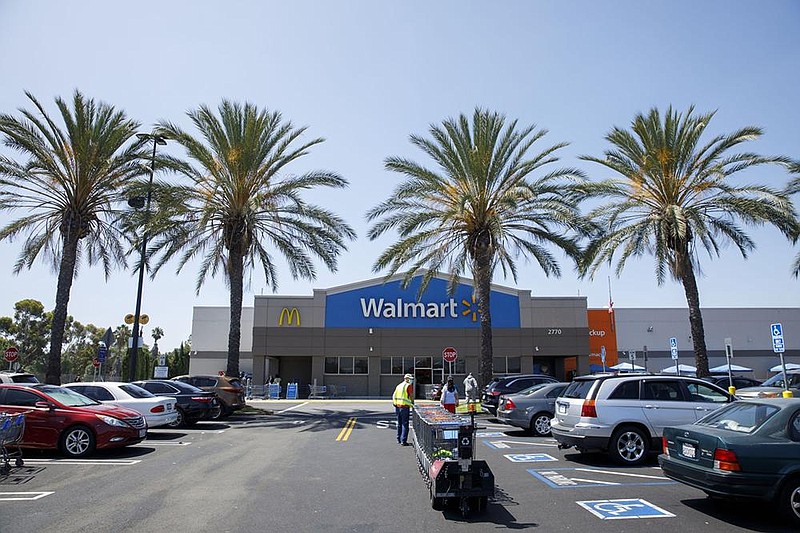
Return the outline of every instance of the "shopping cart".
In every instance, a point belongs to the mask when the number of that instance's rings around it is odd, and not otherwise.
[[[12,414],[0,413],[0,475],[9,475],[11,468],[11,461],[14,460],[15,467],[20,467],[24,465],[20,444],[24,430],[25,418],[25,414]]]

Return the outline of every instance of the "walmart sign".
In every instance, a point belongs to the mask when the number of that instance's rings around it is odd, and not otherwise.
[[[480,328],[480,316],[471,285],[460,284],[452,295],[447,293],[447,280],[432,279],[421,299],[417,297],[421,279],[417,276],[407,289],[402,289],[400,280],[352,290],[327,296],[325,325],[329,328],[379,327],[388,328]],[[518,296],[492,290],[491,297],[492,324],[496,328],[520,328],[519,301]]]

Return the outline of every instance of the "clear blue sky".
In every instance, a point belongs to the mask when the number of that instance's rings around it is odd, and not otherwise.
[[[214,107],[225,97],[277,110],[296,124],[309,126],[309,135],[327,138],[294,171],[323,168],[337,171],[351,181],[349,190],[313,195],[312,199],[339,212],[361,236],[341,258],[337,274],[320,267],[316,282],[294,281],[285,267],[279,271],[279,294],[310,295],[313,287],[326,288],[375,277],[370,266],[389,241],[368,242],[364,212],[387,196],[400,178],[383,170],[383,159],[393,154],[423,159],[408,143],[409,134],[427,132],[428,125],[481,106],[550,130],[545,141],[572,143],[561,154],[563,165],[578,166],[597,179],[609,176],[603,170],[576,160],[579,154],[600,155],[607,146],[602,136],[613,126],[626,126],[636,113],[670,104],[682,110],[694,103],[699,111],[719,110],[709,131],[723,134],[748,124],[764,127],[765,137],[749,146],[752,151],[800,158],[800,73],[800,2],[672,0],[668,2],[522,1],[497,2],[457,1],[141,1],[136,2],[0,0],[0,110],[8,113],[28,104],[22,91],[29,90],[54,112],[53,97],[70,95],[74,89],[122,108],[148,128],[161,118],[186,124],[185,111],[204,103]],[[747,262],[730,248],[718,259],[703,258],[699,286],[702,306],[797,306],[800,302],[800,281],[789,277],[789,264],[798,251],[773,229],[752,229],[758,248]],[[223,278],[212,279],[195,295],[196,268],[187,267],[179,277],[168,266],[144,286],[143,311],[167,333],[160,347],[170,349],[189,336],[192,306],[228,304],[228,295]],[[79,321],[114,327],[135,308],[136,278],[129,272],[114,272],[106,282],[100,270],[84,267],[73,287],[69,310]],[[54,304],[56,276],[41,265],[14,277],[12,271],[21,243],[0,243],[0,315],[12,315],[15,301],[35,297],[51,310]],[[658,288],[651,258],[630,263],[620,279],[612,278],[615,306],[686,307],[682,286],[672,281]],[[531,290],[536,295],[587,295],[590,308],[608,304],[607,272],[600,272],[594,281],[579,281],[566,261],[561,279],[547,279],[536,266],[521,259],[519,280],[496,278],[497,283]],[[777,167],[742,177],[783,187],[788,176]],[[253,294],[267,293],[262,272],[254,272],[244,302],[251,306]]]

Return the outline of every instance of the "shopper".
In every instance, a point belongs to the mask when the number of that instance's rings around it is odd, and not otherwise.
[[[455,413],[457,407],[459,403],[458,393],[454,383],[453,377],[449,376],[446,384],[442,391],[440,402],[443,407],[451,413]]]
[[[469,373],[464,381],[464,386],[466,398],[469,403],[475,402],[479,402],[478,393],[478,386],[477,382],[472,373]]]
[[[393,395],[393,404],[395,408],[397,420],[397,443],[403,446],[408,446],[407,440],[409,429],[409,424],[410,410],[414,403],[413,384],[413,375],[405,373],[403,381],[396,386]]]

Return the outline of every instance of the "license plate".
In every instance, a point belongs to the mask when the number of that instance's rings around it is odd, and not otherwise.
[[[686,443],[682,443],[681,448],[681,455],[688,458],[692,458],[692,459],[696,458],[696,449],[695,445]]]
[[[566,415],[568,411],[568,406],[565,404],[558,404],[558,413]]]
[[[143,429],[139,430],[139,437],[145,437],[147,432],[147,429]]]

